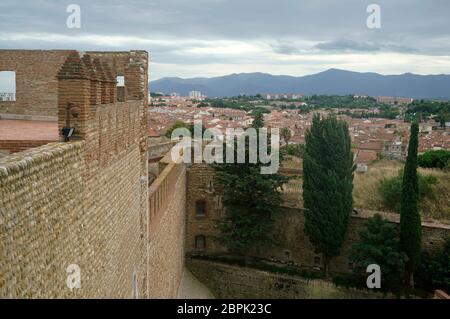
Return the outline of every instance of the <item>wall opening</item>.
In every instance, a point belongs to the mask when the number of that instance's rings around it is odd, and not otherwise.
[[[321,257],[317,256],[314,258],[314,263],[316,267],[319,267],[321,264]]]
[[[116,78],[117,83],[117,87],[124,87],[125,85],[125,77],[122,75],[118,75]]]
[[[124,102],[125,100],[125,78],[123,75],[119,75],[116,77],[117,89],[117,101],[120,102]]]
[[[206,215],[206,202],[204,200],[200,200],[196,202],[196,217],[205,217]]]
[[[287,261],[291,261],[291,251],[287,250],[284,251],[285,258]]]
[[[12,71],[0,71],[0,102],[12,102],[16,101],[16,72]]]
[[[195,249],[199,251],[204,251],[206,248],[206,237],[202,235],[200,235],[195,237]]]

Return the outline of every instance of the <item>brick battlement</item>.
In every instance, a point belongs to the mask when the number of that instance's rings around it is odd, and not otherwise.
[[[149,283],[151,270],[149,262],[148,221],[149,207],[148,192],[147,106],[148,57],[146,52],[108,52],[44,51],[0,50],[0,70],[17,71],[17,102],[0,103],[0,113],[13,118],[17,115],[28,116],[58,116],[58,123],[41,125],[52,125],[60,132],[59,141],[3,157],[0,161],[0,270],[1,276],[0,297],[17,298],[114,298],[149,297],[155,294]],[[71,290],[66,286],[67,266],[77,264],[81,270],[82,289]],[[118,102],[115,77],[121,73],[126,79],[124,101]],[[69,142],[63,142],[62,127],[74,127],[75,131]],[[21,145],[27,140],[16,134],[7,141]],[[28,141],[34,141],[31,135]]]
[[[175,186],[181,174],[186,174],[184,164],[176,163],[170,163],[162,172],[149,188],[149,220],[150,234],[157,227],[161,218],[163,213],[166,211],[169,204],[175,195],[174,193],[176,189]]]

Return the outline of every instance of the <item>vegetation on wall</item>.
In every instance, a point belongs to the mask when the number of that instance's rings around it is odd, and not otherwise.
[[[365,282],[367,266],[373,264],[379,265],[381,269],[381,283],[383,288],[387,288],[394,289],[401,286],[404,269],[407,258],[406,254],[400,251],[399,234],[396,225],[389,222],[378,214],[367,220],[366,229],[360,232],[360,241],[353,245],[350,256],[350,260],[354,263],[354,267],[355,273],[359,274],[363,277]]]
[[[436,255],[432,255],[427,252],[423,252],[422,257],[422,261],[421,265],[417,271],[416,277],[417,285],[424,289],[428,291],[432,291],[436,289],[441,289],[450,294],[450,237],[449,237],[442,248]]]
[[[304,177],[303,182],[303,196],[305,211],[305,231],[317,252],[322,254],[325,271],[327,275],[330,258],[340,255],[340,249],[346,233],[353,204],[352,192],[353,188],[353,174],[354,170],[353,155],[351,148],[351,143],[347,124],[332,117],[322,119],[319,115],[314,115],[312,126],[306,133],[306,145],[303,164]]]

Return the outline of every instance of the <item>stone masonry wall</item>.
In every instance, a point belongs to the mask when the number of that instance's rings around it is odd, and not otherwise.
[[[167,179],[169,174],[175,173],[174,182],[169,183],[165,193],[165,197],[162,199],[167,205],[159,217],[152,218],[156,213],[153,205],[150,206],[150,224],[148,252],[149,260],[149,298],[176,298],[181,280],[184,265],[185,229],[186,187],[186,171],[182,163],[176,166],[168,166],[161,174],[156,182],[161,179]]]
[[[16,153],[32,148],[38,147],[49,143],[49,141],[47,140],[0,140],[0,150],[2,150],[6,153]]]
[[[375,293],[353,289],[338,287],[329,282],[321,280],[309,280],[291,276],[276,274],[254,269],[228,265],[228,264],[188,258],[186,261],[188,269],[204,284],[208,287],[217,298],[222,299],[355,299],[387,298],[383,294]]]
[[[202,252],[214,254],[227,252],[214,239],[218,232],[214,227],[214,221],[223,217],[224,211],[221,202],[221,194],[219,186],[215,180],[214,170],[206,164],[193,164],[189,170],[188,179],[186,252],[191,253],[197,252],[194,239],[198,236],[206,236],[206,249]],[[312,268],[322,266],[321,256],[315,253],[313,247],[304,232],[304,217],[303,210],[298,208],[285,207],[276,219],[273,229],[274,238],[278,243],[276,247],[267,248],[262,251],[253,253],[254,257],[278,261],[282,263],[292,263],[300,266]],[[397,225],[399,224],[399,215],[386,213],[358,210],[357,214],[352,214],[348,230],[341,251],[341,256],[332,259],[330,266],[330,271],[341,273],[351,273],[353,270],[348,258],[353,243],[359,240],[359,233],[365,226],[367,219],[376,213],[380,213],[385,218]],[[432,222],[422,222],[423,236],[422,243],[423,249],[433,252],[441,247],[450,234],[450,225],[445,225]],[[196,203],[200,200],[206,202],[206,216],[196,216]]]
[[[0,50],[0,71],[16,71],[16,102],[4,102],[0,101],[0,114],[14,114],[32,116],[46,116],[57,117],[58,82],[56,76],[59,70],[69,55],[72,51],[55,50],[51,51],[35,50]]]
[[[0,101],[0,116],[10,117],[18,115],[22,118],[56,118],[58,107],[58,84],[57,75],[67,58],[76,51],[68,50],[0,50],[0,71],[16,71],[16,102],[6,102]],[[142,90],[142,86],[147,87],[148,77],[147,72],[148,56],[146,51],[125,51],[123,52],[86,52],[93,59],[99,59],[108,65],[113,81],[120,75],[125,77],[125,85],[121,100],[142,100],[147,106],[148,100],[147,91]],[[143,84],[137,74],[144,75]],[[141,64],[144,59],[147,65]]]
[[[54,143],[2,158],[0,162],[0,255],[0,297],[15,298],[115,298],[148,297],[148,276],[149,272],[147,250],[149,212],[148,207],[148,164],[146,132],[146,103],[135,90],[146,90],[147,57],[142,55],[141,60],[132,62],[142,67],[132,69],[139,84],[129,90],[132,97],[127,102],[115,103],[116,90],[108,65],[97,60],[95,68],[86,54],[82,57],[75,52],[69,56],[58,74],[58,102],[59,128],[69,125],[75,127],[73,141],[66,143]],[[71,291],[66,285],[67,267],[72,264],[79,265],[81,272],[81,289]]]
[[[132,283],[133,273],[138,275],[140,295],[144,297],[146,269],[144,258],[146,252],[143,219],[146,215],[140,208],[140,152],[138,143],[116,154],[106,166],[93,172],[86,167],[86,148],[82,141],[68,144],[56,143],[5,158],[6,164],[0,163],[3,173],[1,177],[1,197],[2,217],[1,232],[2,255],[0,268],[4,282],[0,286],[0,297],[35,297],[54,298],[79,297],[86,298],[97,297],[128,298],[132,296]],[[82,290],[72,292],[66,287],[67,267],[71,264],[78,264],[81,269]]]

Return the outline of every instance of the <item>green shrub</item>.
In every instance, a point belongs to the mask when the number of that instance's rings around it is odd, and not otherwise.
[[[403,171],[402,169],[397,176],[381,179],[379,186],[379,190],[382,196],[384,204],[387,207],[395,210],[396,211],[400,211],[400,206],[402,189]],[[431,196],[433,192],[433,186],[438,183],[436,176],[430,175],[424,175],[418,174],[419,186],[419,195],[420,199],[427,196]]]
[[[350,255],[350,259],[354,264],[356,275],[364,277],[368,265],[375,264],[379,265],[381,269],[382,287],[392,289],[401,287],[402,277],[407,259],[406,254],[400,251],[399,235],[397,227],[377,214],[366,221],[366,228],[359,233],[360,239],[357,243],[353,244]]]
[[[187,123],[180,121],[176,121],[166,132],[165,136],[168,138],[172,138],[172,134],[175,129],[181,128],[185,128],[189,130],[191,134],[192,137],[194,137],[194,130],[195,126],[196,125]],[[202,137],[206,129],[203,125],[201,126]]]
[[[423,154],[418,156],[418,164],[420,167],[429,168],[437,168],[441,169],[445,168],[448,164],[450,160],[450,151],[444,150],[436,150],[434,151],[430,151],[426,152]]]
[[[287,155],[294,156],[301,158],[302,158],[304,154],[305,146],[304,144],[291,144],[283,146],[281,149],[280,149],[283,155]]]
[[[450,236],[446,241],[446,242],[443,248],[436,255],[432,256],[427,252],[423,253],[421,266],[419,268],[416,274],[416,278],[417,284],[419,287],[428,291],[433,291],[436,289],[440,289],[450,293]]]

